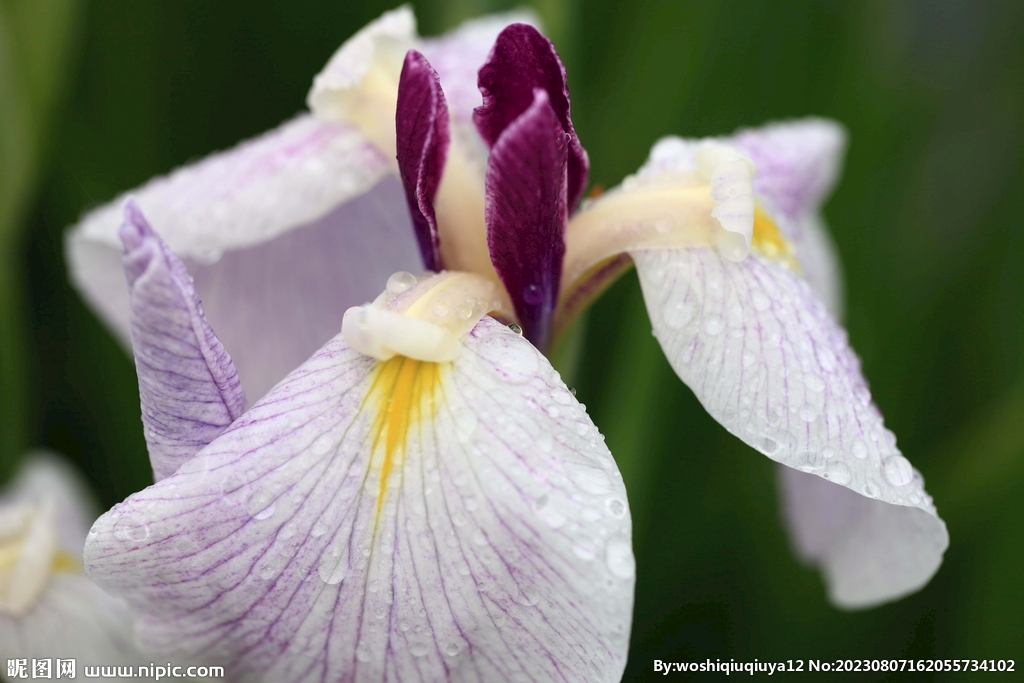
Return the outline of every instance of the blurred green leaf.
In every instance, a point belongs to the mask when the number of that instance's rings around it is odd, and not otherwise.
[[[1012,388],[1005,396],[977,414],[963,429],[939,450],[928,483],[940,512],[962,530],[967,530],[973,525],[990,517],[1005,505],[1006,495],[1024,484],[1024,382]]]
[[[25,315],[24,256],[20,228],[25,210],[32,196],[45,146],[47,128],[65,70],[65,62],[78,11],[76,0],[0,0],[0,477],[6,472],[28,444],[28,398],[27,383],[30,362],[27,319]]]

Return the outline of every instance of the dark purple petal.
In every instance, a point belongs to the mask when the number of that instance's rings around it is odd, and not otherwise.
[[[449,117],[447,107],[437,74],[424,57],[418,51],[410,50],[406,56],[399,83],[396,117],[397,159],[412,220],[426,268],[435,271],[443,270],[437,224],[433,203],[444,167],[449,141]]]
[[[544,349],[549,340],[552,316],[556,303],[565,248],[564,233],[567,216],[566,184],[567,145],[569,136],[562,129],[545,90],[536,89],[532,105],[506,128],[492,148],[486,179],[485,215],[491,259],[511,298],[524,333],[539,348]]]
[[[588,157],[573,128],[570,116],[570,104],[565,70],[551,42],[535,28],[526,24],[512,24],[503,30],[497,40],[486,64],[480,69],[478,82],[483,98],[483,105],[474,112],[474,120],[481,135],[488,144],[494,146],[504,130],[534,102],[534,89],[541,88],[547,93],[551,107],[563,131],[569,135],[567,199],[570,212],[577,206],[586,188],[589,165]]]
[[[244,411],[244,397],[234,364],[207,323],[186,268],[150,226],[133,200],[125,205],[125,220],[119,232],[125,250],[124,267],[130,291],[130,324],[133,349],[139,381],[144,431],[156,482],[172,474],[179,466],[212,441]]]

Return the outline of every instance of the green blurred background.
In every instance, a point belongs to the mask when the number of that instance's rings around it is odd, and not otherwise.
[[[1024,3],[970,0],[916,0],[904,2],[578,0],[535,4],[568,67],[576,127],[592,159],[592,180],[610,187],[641,164],[654,140],[667,133],[701,136],[812,113],[845,123],[851,142],[842,183],[825,209],[846,275],[846,324],[878,403],[905,453],[924,474],[953,539],[942,568],[925,590],[890,606],[850,614],[829,607],[819,575],[795,562],[779,520],[773,464],[720,429],[674,375],[651,336],[635,275],[627,274],[592,310],[574,383],[624,471],[634,518],[638,579],[628,681],[656,680],[651,660],[862,658],[1014,658],[1024,671],[1024,315]],[[61,235],[82,211],[159,173],[272,127],[301,109],[311,78],[344,39],[391,5],[385,2],[171,1],[0,0],[0,478],[8,477],[27,447],[43,445],[65,453],[85,470],[107,507],[150,483],[132,362],[66,284]],[[415,2],[423,33],[437,33],[472,15],[510,6],[485,0]],[[856,674],[858,680],[901,680],[912,675]]]

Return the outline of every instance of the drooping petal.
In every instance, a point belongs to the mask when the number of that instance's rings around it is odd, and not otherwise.
[[[493,147],[508,126],[534,104],[536,89],[544,90],[559,124],[568,137],[567,186],[567,205],[570,211],[574,210],[586,189],[589,161],[571,123],[569,97],[565,70],[551,42],[534,27],[526,24],[512,24],[500,33],[486,64],[479,71],[479,87],[483,97],[483,104],[474,114],[474,120],[483,139]]]
[[[208,320],[235,364],[248,400],[255,401],[338,332],[345,309],[374,298],[393,271],[421,269],[421,261],[399,181],[389,177],[365,194],[346,203],[318,221],[300,227],[263,244],[224,253],[215,263],[184,258]],[[72,277],[85,298],[126,345],[130,344],[129,297],[121,263],[121,248],[83,239],[79,231],[69,238],[68,251]],[[156,230],[165,235],[161,222],[147,212]]]
[[[222,660],[235,676],[287,682],[312,680],[541,681],[618,681],[623,670],[628,638],[634,571],[626,496],[611,457],[585,412],[535,349],[522,338],[486,317],[467,338],[464,351],[454,363],[438,365],[397,358],[382,364],[353,352],[337,337],[171,477],[129,498],[98,521],[85,551],[89,573],[101,585],[128,598],[143,614],[142,635],[152,647]]]
[[[426,269],[439,272],[443,269],[434,200],[445,164],[449,140],[449,119],[447,105],[436,73],[421,53],[411,50],[406,57],[400,78],[396,116],[396,141],[399,170],[416,235]]]
[[[504,129],[492,148],[486,181],[486,215],[488,248],[495,268],[512,300],[517,316],[526,336],[541,349],[545,349],[550,337],[552,315],[556,304],[565,249],[567,136],[563,133],[546,92],[538,88],[531,106]]]
[[[243,412],[245,400],[234,364],[207,322],[185,266],[149,225],[137,205],[129,199],[121,232],[125,252],[124,263],[130,291],[132,345],[139,382],[145,438],[156,482],[170,475],[183,463],[208,444]]]
[[[915,471],[897,448],[895,437],[886,427],[861,374],[859,360],[849,346],[845,331],[835,323],[807,283],[785,264],[754,253],[741,263],[732,263],[710,248],[632,252],[654,331],[672,367],[716,420],[745,442],[784,465],[821,477],[825,483],[788,507],[802,514],[826,497],[842,495],[839,486],[862,498],[845,519],[835,524],[819,522],[838,536],[823,542],[815,527],[796,532],[805,554],[824,566],[832,598],[840,605],[858,608],[891,600],[923,586],[938,567],[948,541],[947,532]],[[888,552],[898,544],[915,551],[902,561]]]

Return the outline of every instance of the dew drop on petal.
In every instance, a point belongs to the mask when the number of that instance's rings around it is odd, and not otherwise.
[[[511,323],[507,325],[509,330],[516,334],[521,336],[523,332],[521,326],[515,323]]]
[[[423,657],[428,653],[429,649],[426,643],[422,641],[414,641],[409,644],[409,653],[415,657]]]
[[[605,506],[610,516],[616,519],[621,519],[625,516],[626,508],[624,501],[617,497],[610,497],[605,502]]]
[[[883,468],[886,480],[893,486],[900,487],[907,485],[913,480],[913,469],[910,463],[904,456],[897,454],[886,459],[883,464]]]
[[[608,545],[606,553],[606,560],[610,572],[617,577],[623,579],[629,579],[633,577],[635,572],[635,560],[629,543],[624,540],[613,540]]]
[[[854,439],[851,447],[851,451],[854,456],[859,459],[865,459],[868,454],[867,446],[863,439],[858,437]]]
[[[393,295],[401,294],[414,286],[417,282],[416,276],[408,272],[403,271],[395,273],[388,278],[386,285],[387,292]]]
[[[460,651],[459,645],[453,642],[448,644],[445,651],[448,656],[455,657]]]

